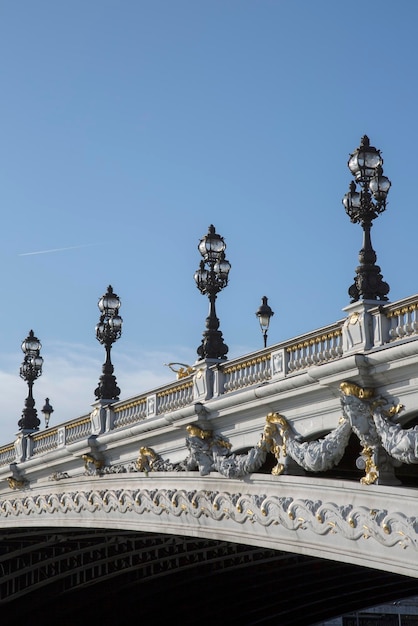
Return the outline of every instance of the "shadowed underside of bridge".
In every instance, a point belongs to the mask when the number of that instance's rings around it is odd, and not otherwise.
[[[59,623],[64,626],[92,620],[104,626],[132,619],[150,620],[167,616],[184,624],[194,624],[222,618],[223,622],[247,624],[310,624],[349,611],[418,594],[418,583],[416,579],[342,563],[262,548],[219,541],[162,534],[127,531],[64,529],[16,529],[0,535],[0,618],[10,626],[19,626],[27,620],[47,626]]]

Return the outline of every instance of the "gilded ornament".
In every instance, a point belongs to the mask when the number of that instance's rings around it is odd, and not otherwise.
[[[14,477],[8,477],[7,480],[10,489],[17,490],[24,488],[28,483],[26,480],[22,479],[18,479]]]
[[[349,322],[351,325],[355,325],[358,322],[359,318],[360,317],[358,312],[354,312],[349,318]]]
[[[177,379],[181,379],[186,377],[190,375],[195,371],[194,367],[186,364],[173,362],[171,363],[166,364],[172,371],[176,373],[177,377]],[[177,369],[173,366],[179,366]]]
[[[141,398],[141,399],[125,403],[116,407],[114,407],[114,412],[117,413],[122,411],[123,410],[127,410],[141,405],[145,405],[147,401],[147,399],[145,398]]]
[[[378,478],[379,474],[377,466],[373,463],[373,448],[367,446],[362,449],[362,454],[365,458],[365,469],[366,475],[360,479],[360,483],[368,485],[374,484]]]
[[[286,443],[285,434],[288,430],[289,426],[285,418],[278,413],[274,412],[267,414],[263,435],[263,440],[266,444],[268,449],[275,457],[277,462],[271,471],[271,475],[278,476],[284,472],[285,466],[279,461],[281,454],[284,458],[286,455]],[[281,441],[281,446],[276,440],[279,434]]]
[[[153,467],[154,462],[157,460],[158,456],[156,452],[152,448],[146,447],[141,447],[139,451],[139,456],[135,464],[136,468],[139,472],[143,472],[147,475],[149,471],[151,471]]]
[[[190,437],[197,437],[203,440],[212,438],[212,431],[210,430],[205,430],[196,425],[192,424],[189,424],[186,428],[187,431]]]
[[[84,462],[84,466],[86,471],[88,472],[91,470],[91,466],[93,466],[94,470],[99,471],[103,468],[104,464],[102,460],[95,457],[91,454],[89,453],[85,453],[87,454],[82,455],[82,459]]]
[[[343,394],[356,396],[358,398],[364,400],[368,399],[373,398],[374,394],[374,390],[371,388],[363,388],[356,384],[352,382],[344,382],[340,384],[340,389]]]

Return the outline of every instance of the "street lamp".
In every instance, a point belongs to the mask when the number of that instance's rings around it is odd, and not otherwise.
[[[385,210],[387,197],[391,184],[388,178],[383,175],[383,160],[380,151],[370,145],[369,139],[366,135],[361,138],[360,146],[350,155],[348,166],[356,181],[351,181],[349,191],[343,198],[343,204],[348,215],[353,223],[360,223],[363,229],[363,246],[359,253],[360,264],[356,269],[355,281],[348,291],[353,303],[360,299],[388,301],[389,286],[383,279],[380,271],[380,267],[376,265],[376,254],[372,247],[370,232],[373,220]],[[356,191],[358,183],[361,191]]]
[[[43,358],[40,356],[41,344],[39,340],[34,334],[33,330],[30,330],[28,337],[22,342],[21,347],[25,356],[20,368],[20,377],[26,381],[28,385],[28,395],[25,401],[25,406],[22,413],[22,417],[18,423],[19,428],[24,431],[31,431],[39,429],[40,421],[38,417],[33,396],[33,386],[34,382],[42,373]]]
[[[52,406],[51,406],[49,402],[49,398],[45,398],[45,403],[41,411],[44,415],[45,424],[45,428],[49,428],[49,424],[50,418],[54,410]]]
[[[274,313],[268,304],[268,299],[265,295],[262,298],[262,303],[256,312],[256,316],[258,317],[260,325],[264,340],[264,347],[268,346],[267,345],[267,332],[269,327],[270,319],[274,314]]]
[[[106,360],[102,368],[102,376],[100,377],[99,384],[95,391],[95,395],[98,400],[118,400],[120,390],[116,383],[116,379],[113,374],[114,368],[111,362],[110,354],[112,345],[115,341],[119,339],[122,333],[122,319],[118,313],[121,303],[119,298],[113,291],[112,286],[109,286],[107,292],[100,299],[98,303],[98,307],[101,313],[99,322],[96,326],[96,338],[105,347],[106,353]]]
[[[231,266],[229,262],[225,259],[225,253],[226,245],[223,238],[215,232],[215,227],[210,225],[207,233],[199,242],[198,249],[203,258],[200,263],[199,269],[195,272],[194,277],[198,288],[201,293],[208,296],[209,300],[209,314],[206,320],[206,329],[203,333],[203,337],[202,342],[197,351],[198,356],[202,359],[226,359],[226,355],[228,351],[228,347],[223,341],[222,333],[219,329],[219,320],[216,315],[215,302],[218,294],[228,283],[228,276]]]

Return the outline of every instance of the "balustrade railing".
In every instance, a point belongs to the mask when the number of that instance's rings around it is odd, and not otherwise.
[[[255,356],[238,359],[228,362],[220,367],[220,370],[224,375],[223,392],[229,392],[233,391],[255,384],[260,384],[267,381],[271,378],[271,351]]]
[[[190,375],[184,382],[175,384],[167,388],[157,392],[157,402],[156,413],[161,414],[181,408],[190,404],[193,400],[193,379]]]
[[[148,419],[186,407],[201,399],[202,387],[197,381],[205,380],[204,395],[206,399],[240,390],[253,385],[267,384],[270,380],[295,375],[311,367],[330,362],[358,349],[353,332],[361,318],[365,328],[370,326],[372,340],[367,345],[367,350],[418,336],[418,294],[397,302],[378,306],[365,305],[364,310],[352,311],[354,304],[346,308],[352,312],[347,318],[326,327],[239,358],[217,364],[204,366],[211,375],[207,377],[196,371],[154,390],[107,406],[97,407],[93,412],[45,431],[22,435],[28,442],[22,446],[19,439],[0,448],[0,466],[10,465],[22,460],[22,449],[24,458],[34,457],[63,446],[87,439],[93,434],[97,435],[109,431],[116,431]],[[352,337],[350,346],[347,338]]]
[[[135,400],[130,400],[129,402],[125,402],[114,407],[114,412],[115,414],[113,422],[113,429],[121,428],[145,419],[147,416],[147,400],[146,396]]]
[[[306,336],[301,340],[286,347],[286,351],[289,356],[287,364],[288,371],[292,372],[309,367],[313,365],[319,365],[341,357],[343,353],[342,340],[342,332],[343,320],[335,325],[322,330],[319,334],[314,334],[310,336]]]
[[[65,423],[65,436],[64,440],[66,444],[70,444],[81,440],[90,436],[92,432],[92,428],[90,415],[76,419],[72,422]]]
[[[389,340],[391,342],[418,334],[418,296],[414,296],[408,299],[400,301],[384,307],[384,312],[390,324],[389,331]]]
[[[0,447],[0,466],[9,465],[16,461],[16,454],[15,447],[13,443]]]
[[[265,383],[277,373],[283,377],[294,372],[316,365],[322,364],[341,357],[343,353],[342,330],[344,320],[288,342],[273,346],[258,353],[226,362],[218,368],[224,380],[220,385],[221,393],[226,393],[247,387],[252,385]],[[280,361],[280,367],[274,364]]]
[[[58,430],[59,429],[55,428],[50,430],[48,429],[42,432],[32,435],[31,439],[32,443],[31,456],[33,456],[47,452],[58,447]]]
[[[141,421],[149,417],[166,413],[189,405],[193,400],[193,376],[189,375],[183,379],[170,383],[147,394],[142,394],[124,401],[121,401],[113,405],[114,416],[112,429],[118,429]]]

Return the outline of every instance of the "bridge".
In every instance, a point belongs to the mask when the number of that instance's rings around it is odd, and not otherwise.
[[[75,623],[73,611],[104,622],[113,610],[149,618],[161,613],[161,598],[168,613],[192,624],[199,609],[208,617],[227,611],[228,621],[250,623],[300,623],[301,611],[307,624],[345,611],[417,593],[418,549],[416,494],[418,455],[417,408],[418,294],[391,304],[361,300],[346,306],[344,318],[326,327],[233,360],[201,359],[189,368],[181,368],[172,383],[122,401],[97,400],[88,414],[46,430],[21,430],[14,441],[0,448],[0,599],[2,613],[11,625],[40,614],[45,624],[59,616],[63,624]]]
[[[418,470],[418,294],[391,304],[370,240],[371,222],[383,211],[391,182],[383,175],[381,154],[363,137],[360,147],[350,156],[349,167],[355,178],[343,201],[350,219],[361,224],[364,236],[354,283],[348,291],[352,302],[343,309],[344,317],[334,324],[229,361],[214,308],[217,295],[227,283],[230,264],[225,258],[225,244],[212,225],[197,247],[204,258],[194,276],[200,292],[209,297],[209,312],[196,364],[178,366],[174,382],[120,401],[109,350],[121,334],[120,301],[111,287],[99,302],[101,315],[96,338],[106,347],[106,360],[91,412],[76,419],[39,432],[32,394],[33,383],[41,370],[38,341],[32,332],[25,341],[21,376],[28,381],[29,393],[16,439],[0,448],[0,609],[5,623],[20,625],[26,620],[48,624],[72,625],[80,619],[108,624],[122,621],[167,619],[185,624],[215,620],[240,624],[313,624],[333,615],[418,594],[417,478]],[[258,314],[265,333],[270,312],[265,297]]]

